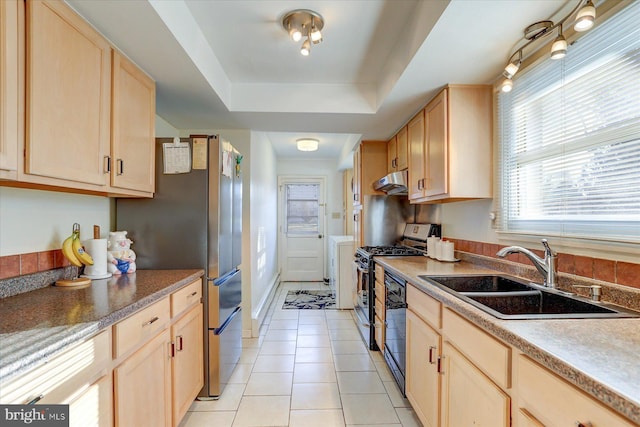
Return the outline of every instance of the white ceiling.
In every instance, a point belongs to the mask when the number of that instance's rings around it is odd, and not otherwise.
[[[514,47],[522,39],[522,29],[533,22],[548,18],[576,3],[572,0],[491,0],[280,0],[66,0],[120,49],[157,81],[157,114],[178,129],[248,129],[265,132],[280,157],[350,158],[347,154],[359,139],[388,139],[438,90],[447,83],[486,84],[495,82]],[[291,41],[280,23],[284,13],[297,8],[311,9],[325,17],[324,42],[313,46],[309,58],[299,55],[300,44]],[[320,150],[312,154],[295,151],[295,138],[314,137],[320,139]]]

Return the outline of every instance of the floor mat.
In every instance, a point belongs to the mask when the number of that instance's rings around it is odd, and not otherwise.
[[[335,297],[333,291],[317,290],[290,290],[287,294],[282,309],[330,309],[335,308]]]

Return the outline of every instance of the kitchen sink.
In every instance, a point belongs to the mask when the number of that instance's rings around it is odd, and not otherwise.
[[[467,275],[465,276],[418,276],[423,279],[429,279],[455,292],[470,293],[474,293],[478,292],[485,293],[525,291],[530,291],[532,288],[525,282],[514,277],[503,275]]]
[[[610,304],[599,302],[593,302],[577,295],[531,283],[510,276],[498,275],[451,276],[437,276],[421,275],[420,278],[446,291],[484,311],[500,319],[549,319],[572,318],[611,318],[640,317],[640,313]]]

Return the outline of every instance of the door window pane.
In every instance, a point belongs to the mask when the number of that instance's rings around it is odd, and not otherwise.
[[[287,234],[315,234],[319,233],[319,184],[286,184],[286,230]]]

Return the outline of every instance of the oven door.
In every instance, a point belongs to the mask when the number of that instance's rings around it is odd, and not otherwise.
[[[368,349],[374,350],[378,349],[374,339],[375,329],[372,320],[373,316],[372,311],[373,308],[371,286],[370,282],[372,278],[371,276],[373,271],[368,268],[363,267],[361,263],[354,261],[354,272],[356,280],[356,285],[354,297],[354,312],[356,316],[356,321],[358,329]]]
[[[354,296],[354,309],[362,325],[368,327],[370,323],[369,318],[369,270],[363,267],[358,261],[354,261],[353,265],[355,289]]]
[[[406,298],[406,282],[403,280],[385,272],[384,282],[386,295],[385,302],[385,320],[386,326],[385,335],[384,356],[387,363],[403,394],[405,393],[406,340],[406,311],[407,307]]]

